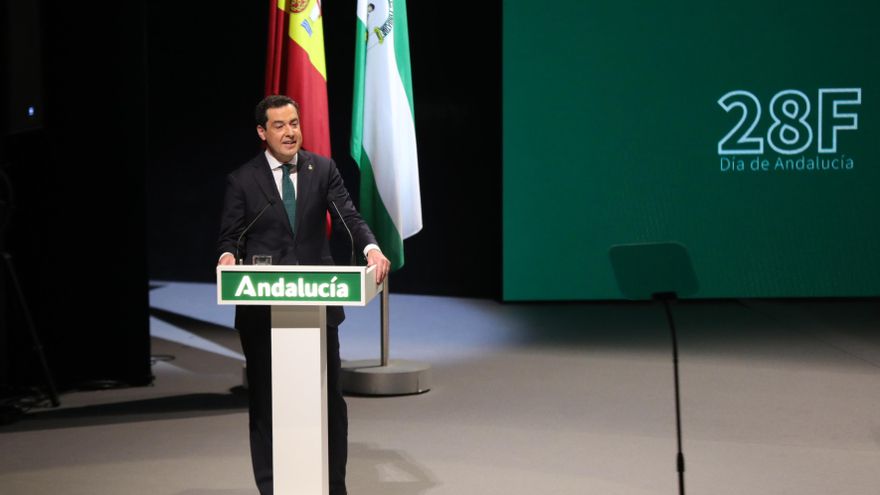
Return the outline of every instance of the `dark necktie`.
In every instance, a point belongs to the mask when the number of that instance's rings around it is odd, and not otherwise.
[[[294,184],[290,175],[291,171],[294,165],[286,163],[282,165],[283,169],[282,184],[282,199],[289,221],[292,230],[294,230],[296,207],[296,194]]]

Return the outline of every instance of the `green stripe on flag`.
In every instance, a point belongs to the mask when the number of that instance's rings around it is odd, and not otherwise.
[[[350,143],[350,152],[355,161],[360,165],[361,157],[364,152],[363,147],[363,127],[365,87],[366,55],[367,47],[366,43],[367,29],[358,17],[356,24],[356,38],[354,76],[353,104],[352,121],[352,133]]]
[[[412,85],[408,31],[408,26],[405,0],[395,0],[396,5],[394,13],[394,28],[395,32],[394,37],[394,51],[400,77],[408,99],[410,111],[414,120],[414,103]]]
[[[360,180],[361,184],[360,209],[361,214],[377,238],[382,251],[391,263],[391,270],[396,270],[402,267],[404,263],[403,243],[399,233],[396,229],[388,212],[379,196],[378,191],[369,158],[365,151],[361,150],[361,159],[359,163],[361,174]]]

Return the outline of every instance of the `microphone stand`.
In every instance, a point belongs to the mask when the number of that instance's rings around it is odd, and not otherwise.
[[[267,203],[258,213],[252,221],[243,229],[236,242],[235,260],[237,261],[239,265],[243,265],[243,259],[239,259],[239,255],[241,248],[241,243],[246,234],[257,221],[264,213],[269,207],[273,205],[275,201],[271,198]]]
[[[59,397],[52,374],[49,368],[42,343],[40,338],[16,271],[12,255],[0,245],[0,253],[5,263],[7,272],[21,308],[25,322],[28,328],[34,351],[37,355],[38,360],[48,391],[49,398],[53,407],[58,407],[60,403]],[[12,186],[6,174],[0,170],[0,179],[7,190],[9,200],[0,202],[3,207],[7,207],[10,212],[13,208],[14,202]],[[10,214],[3,219],[0,229],[0,240],[3,239]]]
[[[350,265],[355,266],[357,265],[355,257],[354,244],[353,236],[347,224],[342,216],[340,211],[334,201],[331,200],[330,202],[337,214],[341,222],[347,233],[350,240]],[[387,294],[387,288],[386,291]]]
[[[51,373],[48,366],[43,347],[35,326],[32,315],[25,298],[14,266],[11,254],[5,251],[1,253],[6,264],[7,270],[20,303],[33,345],[33,349],[37,355],[41,370],[47,386],[50,400],[53,407],[58,407],[60,404],[59,396]]]
[[[673,355],[674,381],[675,409],[677,444],[677,453],[676,462],[679,486],[679,495],[685,495],[684,475],[685,467],[685,462],[682,445],[682,436],[680,404],[679,366],[678,361],[678,346],[675,325],[670,306],[670,301],[675,301],[677,297],[675,292],[661,292],[652,295],[653,299],[661,301],[664,307],[670,331]]]
[[[685,459],[683,454],[678,349],[676,330],[670,304],[680,296],[694,295],[700,287],[686,246],[677,241],[665,241],[612,245],[609,250],[609,257],[620,289],[625,297],[635,300],[659,300],[663,305],[670,332],[673,355],[675,408],[677,447],[676,465],[678,477],[679,495],[685,495],[684,473],[685,469]]]

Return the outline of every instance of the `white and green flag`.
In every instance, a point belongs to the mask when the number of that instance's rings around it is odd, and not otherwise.
[[[403,240],[419,232],[422,227],[421,209],[406,11],[405,0],[359,0],[357,10],[357,34],[355,52],[355,66],[351,152],[361,171],[360,211],[376,236],[383,251],[395,270],[403,265]]]

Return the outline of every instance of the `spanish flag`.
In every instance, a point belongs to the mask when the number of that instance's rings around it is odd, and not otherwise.
[[[303,137],[303,148],[327,157],[331,155],[324,44],[323,20],[320,0],[269,0],[270,6],[265,95],[280,94],[289,96],[299,103]]]

